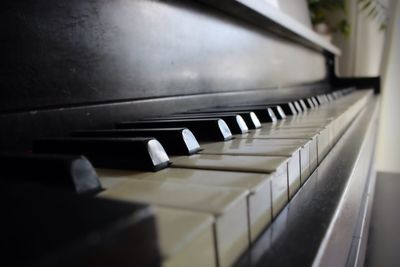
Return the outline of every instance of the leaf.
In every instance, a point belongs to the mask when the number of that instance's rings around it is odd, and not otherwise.
[[[367,17],[371,18],[373,13],[374,11],[375,13],[375,7],[373,7],[373,9],[372,7],[368,13]]]
[[[377,17],[378,13],[379,13],[377,9],[375,9],[373,14],[372,15],[372,19],[375,19]]]
[[[328,14],[335,12],[341,12],[344,17],[348,17],[346,6],[346,2],[350,0],[307,0],[308,6],[310,10],[310,15],[312,23],[314,24],[322,22],[329,24],[328,21],[329,17]],[[381,0],[356,0],[357,7],[357,11],[361,13],[365,13],[366,18],[372,19],[376,21],[380,25],[380,29],[382,30],[386,29],[387,13],[387,7],[379,2]],[[345,21],[341,21],[336,25],[337,31],[341,32],[345,37],[350,31],[350,25]],[[330,26],[334,28],[331,24]]]
[[[362,7],[360,10],[361,11],[363,11],[367,9],[371,4],[370,0],[367,0],[367,1]]]
[[[348,37],[350,33],[351,32],[349,22],[348,24],[347,20],[344,19],[340,21],[337,25],[337,27],[342,34],[346,37]]]

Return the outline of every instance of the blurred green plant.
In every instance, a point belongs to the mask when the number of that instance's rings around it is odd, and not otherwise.
[[[309,7],[312,24],[315,25],[320,23],[324,23],[328,25],[332,32],[336,32],[338,31],[346,37],[350,35],[351,29],[350,25],[347,19],[346,0],[308,0],[308,5]],[[377,20],[380,26],[380,30],[386,29],[387,21],[387,8],[378,1],[380,0],[356,0],[358,8],[357,7],[358,12],[362,13],[366,13],[368,18]],[[335,13],[337,12],[342,13],[342,19],[338,22],[332,23],[329,19],[329,14]]]
[[[388,12],[387,7],[382,4],[379,0],[357,0],[359,9],[360,12],[364,12],[367,13],[367,17],[373,19],[377,20],[380,26],[380,30],[384,30],[387,28]]]

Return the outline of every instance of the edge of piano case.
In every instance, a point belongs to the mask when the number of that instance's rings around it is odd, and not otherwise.
[[[372,88],[379,94],[380,84],[379,77],[365,78],[339,78],[335,72],[335,55],[339,53],[336,49],[310,36],[308,32],[289,27],[281,20],[268,16],[248,1],[214,1],[200,0],[197,4],[175,1],[159,1],[165,4],[176,6],[191,14],[201,10],[202,15],[212,14],[213,19],[223,17],[217,22],[235,25],[242,29],[248,27],[250,31],[271,38],[277,38],[279,44],[298,46],[304,46],[307,52],[322,54],[325,60],[327,74],[325,79],[292,85],[288,84],[276,86],[260,82],[255,72],[254,77],[258,82],[242,89],[218,88],[222,90],[205,91],[200,87],[189,88],[188,93],[181,95],[174,92],[166,95],[159,90],[146,94],[135,94],[113,99],[99,99],[97,95],[104,96],[88,83],[83,85],[71,83],[68,87],[59,87],[59,83],[45,82],[46,76],[36,74],[41,69],[36,66],[32,57],[24,58],[24,49],[29,48],[29,43],[41,38],[43,42],[35,43],[40,51],[45,51],[50,55],[57,55],[58,50],[53,47],[46,51],[46,31],[36,36],[30,34],[35,30],[40,31],[40,23],[33,21],[38,28],[28,27],[32,32],[12,32],[21,29],[26,30],[26,25],[20,23],[21,17],[18,8],[25,8],[9,3],[10,10],[5,9],[3,26],[9,18],[15,27],[6,28],[4,40],[12,40],[1,45],[5,61],[1,64],[2,77],[13,77],[18,83],[1,82],[3,90],[2,96],[12,95],[1,100],[4,105],[0,110],[0,150],[5,151],[29,152],[33,139],[48,137],[62,137],[74,130],[107,128],[117,121],[129,120],[170,114],[183,110],[219,106],[245,102],[249,104],[266,103],[276,103],[328,92],[340,87],[351,86],[358,88]],[[367,234],[361,232],[368,228],[368,217],[374,181],[374,169],[369,169],[369,176],[365,173],[349,180],[355,166],[371,166],[373,151],[374,128],[369,130],[367,138],[361,139],[369,125],[376,123],[375,100],[368,104],[368,108],[361,114],[298,193],[247,254],[238,262],[237,266],[291,265],[294,261],[299,265],[321,265],[332,264],[332,251],[337,253],[338,244],[334,238],[346,234],[345,243],[340,243],[339,248],[346,249],[340,257],[335,253],[334,262],[340,261],[345,265],[362,265],[362,254]],[[357,197],[356,206],[351,208],[354,212],[351,217],[351,227],[345,231],[337,230],[345,217],[344,200],[353,191],[352,197]],[[74,93],[81,88],[93,90],[83,95],[86,99],[75,102]],[[52,93],[59,92],[59,97],[34,99],[30,101],[30,95]],[[99,30],[104,24],[94,26],[89,24],[83,30]],[[71,67],[70,63],[80,60],[67,58],[65,67]],[[147,89],[141,84],[137,89],[141,93]],[[13,47],[14,42],[23,42],[24,45]],[[41,61],[39,67],[47,66],[49,62]],[[185,90],[188,80],[179,85]],[[205,51],[201,51],[195,58],[203,57]],[[86,17],[82,16],[83,21],[91,19],[91,15]],[[71,102],[58,102],[63,97]],[[155,44],[155,48],[161,48],[162,42]],[[360,167],[356,167],[356,171],[367,170]],[[90,54],[84,53],[83,58],[89,58]],[[33,18],[28,15],[24,23]],[[56,27],[60,21],[52,21]],[[26,97],[18,100],[19,94]],[[56,32],[49,27],[50,34]],[[64,77],[60,72],[56,78]],[[79,35],[81,32],[67,32]],[[49,8],[39,12],[49,12]],[[47,4],[42,1],[38,6]],[[104,48],[100,42],[98,48]],[[168,56],[177,56],[175,52]],[[62,72],[64,66],[58,66]],[[334,210],[337,206],[343,209]],[[160,32],[166,28],[159,28]],[[335,196],[329,200],[328,196]],[[16,107],[12,106],[14,100]],[[26,67],[22,63],[28,63]]]
[[[370,212],[372,204],[375,181],[374,156],[375,142],[377,133],[379,102],[377,96],[371,98],[368,104],[314,172],[293,198],[251,248],[237,263],[234,267],[279,266],[292,266],[295,262],[297,266],[363,266],[368,235]]]

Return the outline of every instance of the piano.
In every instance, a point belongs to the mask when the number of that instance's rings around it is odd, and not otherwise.
[[[222,0],[218,1],[80,0],[5,0],[0,18],[2,27],[0,97],[0,175],[3,221],[2,251],[5,260],[13,266],[206,266],[229,267],[284,266],[363,266],[375,177],[373,158],[377,126],[380,84],[379,77],[342,78],[336,75],[336,60],[340,55],[340,50],[311,30],[304,0],[293,3],[296,17],[289,16],[278,1]]]

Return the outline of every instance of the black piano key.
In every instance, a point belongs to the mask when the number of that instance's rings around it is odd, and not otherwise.
[[[331,100],[329,96],[329,94],[324,94],[324,98],[325,98],[328,104],[329,102],[330,104]]]
[[[274,119],[269,112],[267,107],[268,106],[265,105],[261,106],[235,106],[209,110],[199,111],[197,112],[212,113],[229,112],[238,114],[242,116],[246,123],[249,128],[252,129],[260,128],[261,126],[261,122],[272,122],[275,120]],[[253,113],[255,115],[253,115],[249,113]]]
[[[261,106],[263,107],[250,108],[246,111],[250,111],[254,113],[258,119],[259,123],[275,122],[277,119],[274,113],[270,108],[266,106]]]
[[[200,150],[200,146],[192,132],[186,128],[158,128],[154,129],[121,129],[99,130],[86,130],[76,131],[70,134],[74,137],[111,137],[120,138],[143,137],[153,137],[157,139],[162,145],[166,151],[170,155],[190,155],[195,153]]]
[[[293,103],[298,113],[302,113],[303,111],[302,107],[301,106],[298,101],[293,101]]]
[[[205,113],[203,114],[189,114],[190,116],[194,115],[195,116],[199,115],[198,116],[206,118],[220,118],[224,120],[228,125],[228,126],[233,134],[244,134],[248,132],[249,130],[248,118],[241,113],[236,114],[234,113],[215,113],[217,114],[209,113]]]
[[[322,105],[326,104],[327,101],[326,100],[323,95],[319,95],[318,97],[317,95],[317,98],[320,103],[320,105]]]
[[[276,108],[277,111],[280,115],[281,119],[285,119],[286,118],[286,114],[285,113],[279,104]]]
[[[277,119],[272,109],[265,105],[264,105],[260,107],[258,107],[248,108],[248,111],[250,111],[254,113],[257,117],[259,121],[260,122],[264,123],[271,122],[275,122]]]
[[[307,98],[306,100],[305,98],[305,102],[308,108],[311,109],[315,108],[315,105],[311,98]]]
[[[187,114],[208,113],[234,113],[239,114],[242,112],[253,112],[256,116],[257,117],[259,122],[273,122],[274,118],[270,116],[270,114],[268,111],[268,107],[265,105],[258,105],[252,106],[246,105],[243,105],[239,106],[234,106],[220,107],[208,109],[191,111],[185,112],[182,114]]]
[[[249,129],[256,129],[261,128],[261,123],[257,116],[255,112],[251,111],[238,111],[237,114],[241,116],[245,122]]]
[[[163,147],[156,139],[152,138],[75,138],[60,138],[36,140],[33,144],[33,149],[34,153],[50,153],[73,154],[83,154],[90,160],[95,167],[113,168],[132,169],[136,169],[150,171],[156,171],[164,168],[169,165],[169,159]]]
[[[325,93],[327,94],[324,94],[324,96],[328,102],[331,102],[331,99],[329,93]]]
[[[324,103],[324,101],[322,97],[320,96],[322,95],[317,95],[316,98],[319,104],[319,105],[323,105]]]
[[[77,195],[63,190],[51,189],[28,183],[11,182],[3,179],[0,184],[4,190],[0,196],[0,207],[2,211],[2,260],[15,266],[108,266],[125,267],[129,266],[148,267],[161,266],[161,257],[159,249],[155,217],[149,205],[120,202],[83,195]]]
[[[317,107],[320,105],[320,104],[317,98],[315,97],[311,97],[311,99],[313,102],[316,108]]]
[[[232,134],[228,126],[224,120],[217,118],[208,118],[204,119],[184,119],[162,120],[138,121],[127,122],[123,122],[116,124],[116,128],[125,129],[149,128],[178,127],[183,127],[187,128],[191,130],[198,140],[205,141],[224,141],[232,139]]]
[[[185,113],[189,116],[202,116],[225,119],[223,117],[223,116],[228,115],[235,115],[233,116],[239,115],[244,121],[248,129],[256,129],[261,128],[261,123],[256,114],[252,111],[244,111],[239,109],[227,107],[227,108],[222,109],[217,112],[211,112],[209,111],[204,113],[200,111],[195,113]],[[265,114],[263,115],[267,115],[266,107],[264,110]],[[230,124],[227,121],[228,125]],[[232,128],[231,131],[233,132]]]
[[[332,93],[335,99],[338,99],[342,97],[342,92],[340,91],[336,91]]]
[[[278,103],[273,105],[277,106],[276,105],[280,106],[282,110],[283,110],[285,114],[290,115],[296,115],[298,112],[294,105],[294,103],[290,102],[286,102],[288,103]]]
[[[329,101],[326,95],[327,94],[322,94],[321,97],[323,99],[324,103],[329,103]]]
[[[21,180],[41,184],[47,186],[60,188],[80,194],[95,194],[101,191],[102,187],[96,172],[91,163],[84,156],[66,155],[30,155],[8,154],[0,154],[0,164],[1,176],[5,179],[13,181]]]
[[[276,122],[278,119],[275,113],[272,108],[268,107],[267,110],[270,120],[261,120],[260,118],[260,121],[264,123],[269,122]]]
[[[323,102],[320,96],[321,95],[317,95],[316,97],[315,95],[315,98],[317,101],[319,105],[319,106],[323,105]]]
[[[328,94],[325,94],[325,98],[326,98],[328,102],[332,102],[333,100],[331,97],[330,93],[326,93]]]
[[[286,114],[281,107],[282,106],[276,105],[278,106],[270,106],[271,110],[272,109],[276,116],[278,120],[281,120],[286,118]]]
[[[248,127],[242,116],[236,114],[222,113],[194,113],[192,114],[183,114],[185,115],[180,114],[167,116],[168,117],[155,118],[155,120],[163,120],[180,119],[203,118],[217,118],[222,119],[225,121],[229,128],[233,135],[234,134],[243,134],[248,132]]]
[[[335,100],[340,98],[341,96],[341,92],[339,91],[334,91],[332,94]]]
[[[305,111],[308,109],[308,108],[304,100],[302,99],[301,99],[297,102],[299,102],[304,112]]]
[[[241,115],[245,121],[249,128],[250,129],[257,129],[262,127],[261,124],[260,120],[259,120],[257,115],[253,112],[240,112],[239,115]]]
[[[195,116],[198,114],[201,116],[206,116],[206,117],[210,116],[216,118],[220,118],[226,120],[222,117],[226,115],[240,116],[245,124],[247,129],[254,129],[261,128],[261,123],[255,113],[251,111],[232,111],[227,109],[226,111],[218,113],[192,113],[196,115]],[[245,133],[249,130],[245,131],[240,133]],[[227,122],[229,127],[230,127],[229,123]],[[191,114],[190,114],[188,115],[193,115]]]

